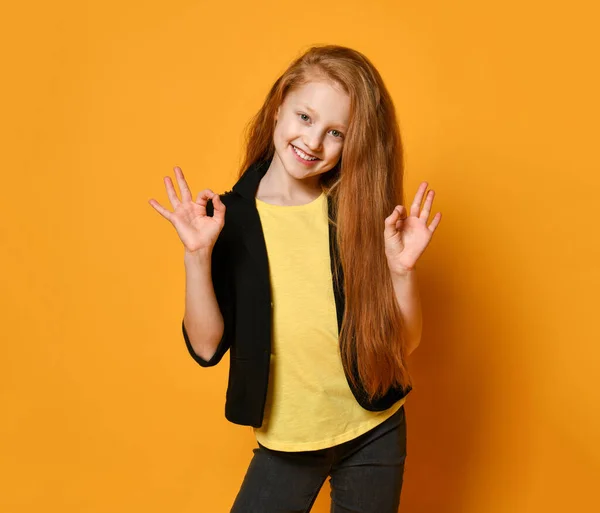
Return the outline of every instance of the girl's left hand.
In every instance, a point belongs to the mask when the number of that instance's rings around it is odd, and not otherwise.
[[[405,207],[401,205],[396,206],[392,214],[385,219],[385,225],[384,234],[386,255],[391,273],[397,275],[403,275],[413,270],[418,259],[424,251],[432,238],[433,234],[441,219],[441,212],[436,213],[430,225],[426,225],[430,212],[434,195],[434,190],[429,191],[421,212],[419,210],[428,182],[422,182],[416,194],[410,209],[410,216],[407,216]]]

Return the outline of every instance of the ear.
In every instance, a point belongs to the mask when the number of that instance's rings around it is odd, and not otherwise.
[[[275,115],[275,123],[277,123],[278,117],[280,112],[281,106],[279,106]]]

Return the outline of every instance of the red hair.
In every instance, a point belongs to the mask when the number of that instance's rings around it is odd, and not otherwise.
[[[344,272],[345,312],[339,339],[342,363],[354,383],[354,374],[349,370],[356,364],[361,382],[370,399],[384,395],[390,387],[398,385],[405,387],[412,384],[406,361],[406,344],[402,317],[395,295],[384,249],[384,219],[390,215],[396,205],[403,204],[403,150],[394,105],[379,73],[369,59],[356,50],[336,45],[312,46],[294,61],[274,83],[258,113],[251,119],[246,129],[246,150],[239,177],[254,163],[272,158],[275,151],[273,136],[277,109],[291,89],[311,81],[326,81],[341,88],[350,98],[350,120],[340,160],[334,167],[321,176],[321,184],[333,206],[334,219],[328,220],[336,226],[339,255]],[[336,271],[334,279],[339,279]]]

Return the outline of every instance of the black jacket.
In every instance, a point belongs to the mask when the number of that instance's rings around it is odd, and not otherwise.
[[[190,343],[183,320],[182,330],[187,349],[196,362],[203,367],[213,366],[220,362],[226,351],[230,348],[230,364],[224,416],[232,423],[257,427],[262,426],[269,377],[271,346],[272,308],[268,256],[260,219],[255,200],[256,192],[260,181],[270,164],[270,160],[257,163],[249,167],[231,190],[220,196],[226,207],[225,224],[213,248],[212,257],[212,279],[216,297],[224,319],[224,333],[213,357],[206,361],[195,353]],[[368,411],[383,411],[409,393],[412,388],[392,388],[383,396],[370,403],[362,386],[358,389],[351,387],[346,373],[347,381],[358,403]],[[338,323],[338,333],[341,328],[345,305],[343,286],[343,273],[340,273],[341,283],[338,288],[332,278]],[[332,274],[334,270],[333,252],[338,250],[335,240],[335,227],[329,223],[329,235]],[[213,204],[209,199],[206,214],[213,216]],[[331,203],[328,199],[329,213],[332,217]],[[355,366],[353,375],[358,376]]]

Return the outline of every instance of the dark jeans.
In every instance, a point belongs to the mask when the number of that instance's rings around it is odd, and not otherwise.
[[[406,421],[404,404],[396,413],[369,431],[353,439],[332,447],[313,451],[290,452],[271,450],[259,443],[253,450],[254,454],[230,513],[309,513],[326,477],[330,475],[331,499],[331,513],[398,513],[406,454]]]

